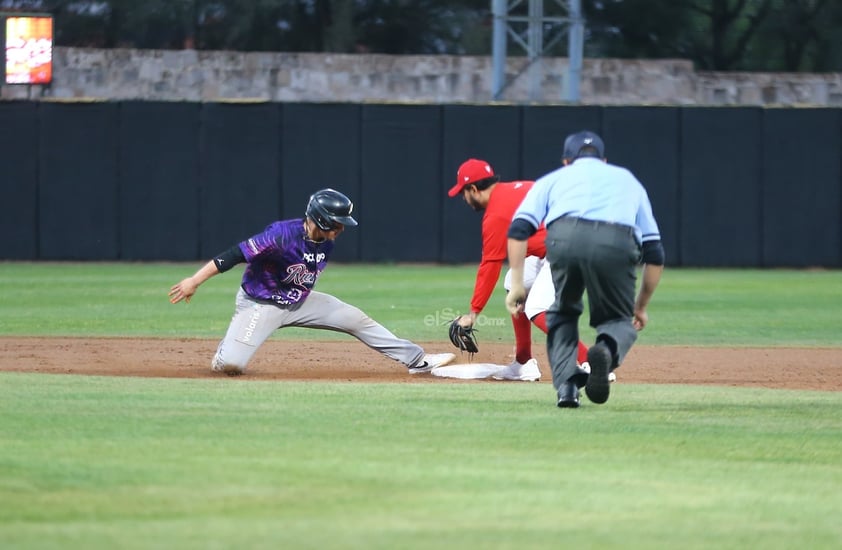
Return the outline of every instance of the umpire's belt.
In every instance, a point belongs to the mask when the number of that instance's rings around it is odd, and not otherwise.
[[[548,229],[555,224],[572,226],[576,225],[580,226],[593,228],[595,230],[602,228],[610,229],[617,232],[629,234],[633,237],[636,237],[635,227],[614,222],[596,220],[592,220],[576,217],[565,216],[552,221],[547,227]]]

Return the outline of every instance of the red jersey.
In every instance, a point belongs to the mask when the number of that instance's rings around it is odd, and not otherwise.
[[[534,182],[530,181],[499,182],[492,189],[482,222],[482,257],[477,274],[474,293],[471,302],[471,310],[476,313],[481,312],[490,298],[497,283],[504,262],[507,258],[507,234],[515,212]],[[536,233],[527,240],[527,255],[543,258],[546,254],[545,238],[546,230],[542,223]]]

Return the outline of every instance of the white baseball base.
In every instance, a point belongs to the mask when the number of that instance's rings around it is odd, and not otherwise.
[[[471,363],[465,364],[446,365],[434,368],[431,372],[432,375],[445,378],[466,379],[483,379],[491,377],[501,369],[505,369],[508,365],[501,365],[489,363]],[[616,376],[614,372],[610,372],[608,378],[611,383],[616,382]],[[586,362],[581,366],[586,372],[590,372],[590,365]]]
[[[492,376],[502,369],[506,368],[506,365],[501,365],[489,363],[470,363],[468,364],[463,364],[447,365],[435,368],[431,372],[432,375],[440,377],[463,379],[484,379]]]

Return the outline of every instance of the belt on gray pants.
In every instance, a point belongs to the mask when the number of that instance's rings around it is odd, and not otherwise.
[[[564,216],[553,221],[547,226],[547,230],[555,224],[574,225],[579,225],[596,229],[601,227],[610,228],[616,231],[626,233],[634,237],[635,235],[635,227],[620,223],[596,220],[592,220],[575,217]]]

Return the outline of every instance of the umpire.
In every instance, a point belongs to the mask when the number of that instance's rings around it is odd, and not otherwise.
[[[565,141],[562,167],[538,179],[515,213],[508,234],[508,257],[512,274],[511,289],[506,298],[506,306],[512,314],[522,310],[526,294],[523,284],[523,268],[527,240],[544,221],[547,228],[546,247],[556,291],[556,300],[547,312],[547,348],[559,408],[579,407],[579,390],[583,385],[590,401],[600,404],[608,400],[610,387],[608,375],[620,365],[648,320],[646,309],[663,273],[664,253],[659,231],[646,190],[629,170],[606,163],[602,138],[589,130],[568,135]],[[577,367],[578,320],[583,310],[583,295],[587,290],[591,325],[597,330],[596,342],[588,351],[589,375]],[[640,290],[635,299],[637,264],[644,263]]]

